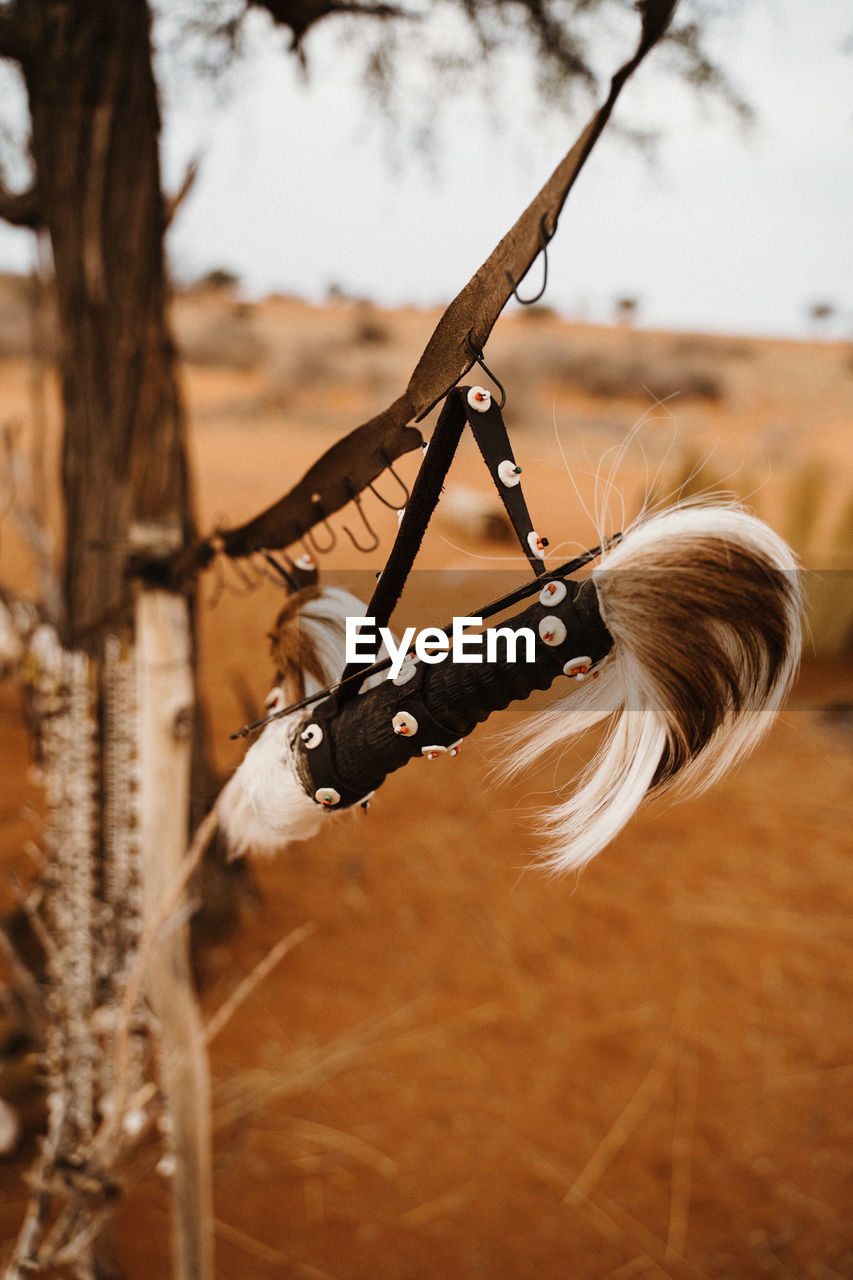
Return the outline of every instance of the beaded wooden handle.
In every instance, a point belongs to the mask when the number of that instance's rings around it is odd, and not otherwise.
[[[535,604],[506,621],[496,630],[532,631],[533,661],[524,661],[526,646],[523,634],[519,636],[514,656],[503,637],[496,637],[494,658],[471,663],[452,661],[450,655],[435,665],[407,658],[399,674],[338,707],[331,699],[315,707],[310,717],[302,724],[295,744],[297,768],[304,790],[326,808],[342,808],[364,800],[392,772],[417,756],[433,757],[448,752],[455,755],[461,740],[493,712],[550,686],[559,675],[582,676],[608,653],[614,643],[602,620],[593,583],[589,579],[583,582],[547,582]]]

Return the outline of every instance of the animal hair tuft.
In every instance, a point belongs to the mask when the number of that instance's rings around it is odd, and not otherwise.
[[[795,677],[800,655],[802,603],[797,563],[787,545],[762,522],[737,507],[688,504],[643,519],[603,556],[593,575],[603,618],[615,645],[593,679],[539,717],[524,730],[521,750],[501,773],[513,776],[532,758],[568,743],[594,725],[607,724],[604,740],[571,792],[542,818],[549,843],[547,862],[558,870],[580,867],[609,843],[647,798],[677,787],[681,796],[704,790],[745,757],[767,732]]]

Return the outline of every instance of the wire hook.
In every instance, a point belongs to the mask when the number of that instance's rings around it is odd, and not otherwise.
[[[380,544],[380,539],[370,524],[364,512],[360,496],[355,491],[351,482],[347,476],[345,483],[350,495],[351,500],[355,503],[361,519],[373,542],[367,546],[362,546],[357,540],[347,526],[343,526],[344,531],[358,551],[365,553],[374,551]]]
[[[507,270],[505,274],[517,302],[523,306],[529,306],[539,301],[543,296],[547,287],[548,279],[548,259],[547,248],[550,240],[553,236],[554,232],[549,235],[545,226],[546,214],[542,214],[539,223],[539,230],[541,251],[543,255],[543,280],[539,292],[531,298],[522,298],[518,293],[518,286],[511,273]]]
[[[320,518],[325,526],[330,539],[327,545],[321,546],[314,535],[312,530],[306,531],[305,536],[316,554],[327,554],[332,551],[337,544],[337,535],[329,524],[319,493],[312,493],[311,498],[312,506],[319,512]]]
[[[379,454],[385,464],[385,468],[389,470],[405,496],[403,502],[398,505],[389,501],[380,494],[372,482],[368,482],[368,486],[375,497],[387,507],[398,512],[404,510],[410,498],[410,489],[395,470],[392,463],[388,458],[383,448],[379,448]]]
[[[255,591],[260,584],[261,578],[249,558],[246,563],[253,569],[254,577],[248,572],[248,568],[243,568],[238,557],[228,557],[224,563],[226,570],[230,570],[233,579],[238,579],[241,585],[236,585],[234,581],[228,583],[227,572],[223,576],[224,588],[237,596],[248,595]]]
[[[498,389],[501,397],[497,408],[502,411],[505,406],[507,397],[505,388],[487,366],[484,361],[484,354],[482,348],[477,347],[473,342],[471,336],[473,329],[469,329],[465,339],[469,352]]]

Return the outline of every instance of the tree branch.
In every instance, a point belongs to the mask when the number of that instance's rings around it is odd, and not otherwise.
[[[171,225],[181,206],[194,186],[200,167],[201,157],[197,156],[193,158],[187,166],[181,184],[175,193],[165,198],[165,222],[167,228]]]
[[[268,12],[276,24],[288,27],[292,33],[292,49],[299,50],[309,29],[325,18],[337,15],[360,16],[372,17],[384,20],[402,17],[412,18],[416,15],[393,3],[372,3],[368,0],[294,0],[248,0],[250,7],[261,8]]]
[[[0,177],[0,218],[11,225],[36,230],[42,225],[41,208],[37,188],[34,183],[28,190],[21,192],[11,192]]]

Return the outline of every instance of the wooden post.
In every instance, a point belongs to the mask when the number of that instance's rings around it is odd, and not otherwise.
[[[137,679],[139,716],[140,840],[143,875],[145,928],[160,930],[146,976],[147,998],[160,1026],[161,1079],[171,1115],[174,1162],[174,1280],[213,1280],[213,1229],[209,1068],[203,1028],[190,973],[187,922],[180,920],[182,895],[171,919],[163,920],[164,905],[173,897],[187,848],[193,708],[192,656],[188,607],[184,597],[159,590],[142,591],[136,606]]]

